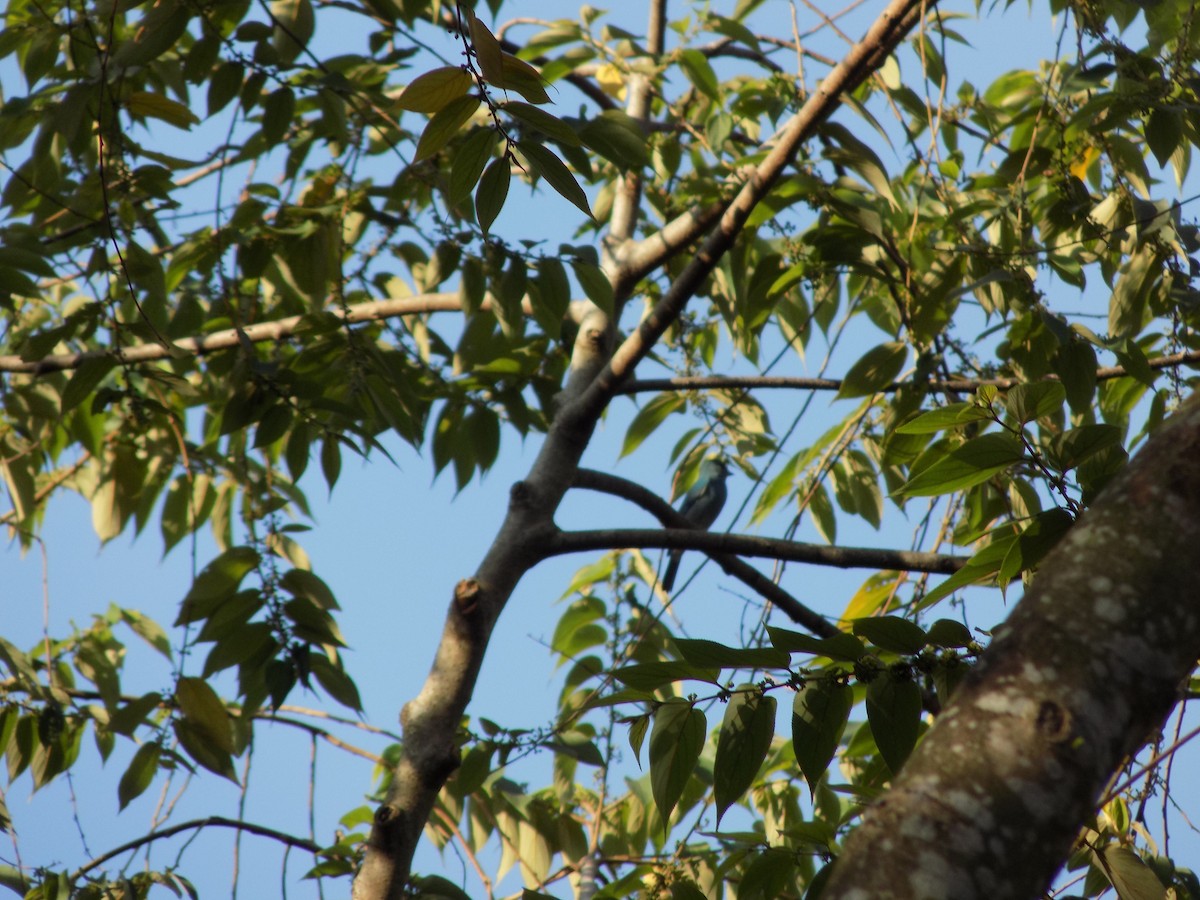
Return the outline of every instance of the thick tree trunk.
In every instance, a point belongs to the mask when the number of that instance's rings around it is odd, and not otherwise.
[[[1195,397],[1157,433],[1041,565],[1032,586],[882,800],[867,812],[862,825],[849,837],[822,898],[998,899],[1038,897],[1049,885],[1113,774],[1160,728],[1200,654],[1200,404]]]

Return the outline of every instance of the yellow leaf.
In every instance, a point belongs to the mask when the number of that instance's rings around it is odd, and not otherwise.
[[[626,89],[623,76],[619,68],[611,63],[605,63],[599,67],[595,75],[596,80],[601,89],[607,94],[622,101],[625,99]]]
[[[1069,167],[1071,174],[1081,180],[1085,180],[1087,175],[1087,171],[1099,156],[1099,149],[1093,146],[1088,146],[1084,151],[1082,155],[1073,163]]]

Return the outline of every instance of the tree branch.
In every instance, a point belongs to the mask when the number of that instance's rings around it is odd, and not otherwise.
[[[831,900],[859,897],[1013,900],[1043,895],[1112,776],[1162,727],[1200,653],[1200,616],[1195,601],[1200,572],[1200,398],[1194,397],[1165,422],[1041,564],[1032,585],[885,794],[850,835],[822,896]]]
[[[15,355],[0,355],[0,371],[38,375],[78,368],[90,360],[106,358],[123,363],[151,362],[182,356],[201,356],[239,346],[245,341],[256,343],[285,340],[303,329],[313,318],[313,313],[247,325],[241,329],[228,329],[171,342],[168,348],[156,342],[111,350],[54,355],[31,360]],[[333,306],[323,311],[348,325],[433,312],[461,312],[462,304],[458,293],[431,293],[400,299],[370,301],[351,306],[345,311]],[[572,301],[567,316],[577,322],[581,320],[586,301]],[[526,297],[522,302],[523,313],[532,315],[531,303]],[[489,295],[480,305],[481,310],[491,310],[492,301]]]
[[[950,575],[966,565],[967,557],[919,551],[830,546],[762,537],[706,531],[685,527],[667,529],[610,529],[561,532],[542,548],[544,558],[569,553],[637,547],[643,548],[695,550],[704,552],[723,564],[717,556],[733,554],[840,568],[860,568],[923,572]]]
[[[817,636],[829,637],[837,632],[837,628],[822,616],[800,602],[765,575],[736,557],[725,554],[712,554],[711,558],[729,575],[736,578],[784,612],[792,621],[808,629]],[[693,524],[657,495],[634,482],[605,473],[580,468],[575,475],[574,487],[599,491],[627,499],[649,512],[669,527],[691,529]],[[569,535],[559,534],[556,539]]]
[[[770,376],[693,376],[655,379],[638,379],[626,381],[616,390],[617,394],[631,394],[677,390],[732,389],[786,389],[824,391],[839,391],[844,383],[838,379]],[[994,378],[930,380],[919,384],[927,390],[942,393],[971,393],[984,386],[993,386],[1000,390],[1008,390],[1027,381],[1016,377],[992,377]],[[1156,371],[1200,363],[1200,350],[1192,350],[1147,359],[1147,366]],[[1109,380],[1132,375],[1124,366],[1105,366],[1097,368],[1095,375],[1098,380]],[[898,381],[878,389],[880,393],[889,393],[918,385],[913,381]],[[1061,381],[1056,374],[1048,374],[1040,381]]]
[[[766,146],[770,148],[762,162],[746,173],[743,187],[728,205],[708,239],[637,328],[616,350],[609,362],[584,395],[568,406],[569,414],[594,421],[612,397],[620,383],[629,376],[687,304],[743,230],[748,217],[793,160],[798,149],[837,108],[844,93],[852,90],[880,66],[926,10],[934,5],[923,0],[892,0],[873,24],[864,38],[839,62],[788,123]]]
[[[202,819],[192,820],[167,827],[132,840],[95,858],[73,873],[69,878],[73,883],[109,860],[122,854],[161,839],[168,838],[184,831],[209,827],[226,827],[273,839],[286,845],[317,854],[322,848],[319,844],[307,839],[298,837],[264,826],[219,816],[213,816]]]

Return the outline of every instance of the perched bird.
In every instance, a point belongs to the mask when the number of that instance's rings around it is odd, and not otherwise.
[[[707,529],[713,524],[727,500],[726,480],[730,472],[724,460],[707,458],[700,466],[698,479],[685,496],[679,509],[680,513],[687,518],[698,528]],[[669,555],[669,561],[662,583],[663,589],[668,592],[672,590],[683,554],[683,550],[672,550]]]

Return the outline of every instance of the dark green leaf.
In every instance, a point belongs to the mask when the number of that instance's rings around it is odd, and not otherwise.
[[[936,621],[928,628],[927,639],[932,646],[947,648],[965,648],[973,641],[973,637],[969,629],[959,621],[943,618]]]
[[[688,639],[679,638],[675,640],[680,654],[688,663],[704,669],[723,668],[786,668],[791,660],[787,652],[771,648],[733,648],[710,640]]]
[[[576,130],[557,117],[535,106],[518,101],[510,101],[500,106],[504,111],[525,124],[529,125],[544,135],[561,144],[572,146],[581,146],[581,142]]]
[[[809,653],[815,656],[836,660],[853,662],[865,655],[866,651],[861,640],[849,633],[841,632],[828,638],[817,638],[810,635],[775,627],[768,626],[768,632],[773,646],[783,651]]]
[[[203,678],[183,677],[176,683],[175,700],[185,721],[196,736],[221,754],[231,754],[234,748],[228,710],[210,685]]]
[[[105,377],[116,365],[115,360],[109,357],[87,359],[72,375],[62,392],[61,411],[65,414],[90,396]]]
[[[1166,166],[1183,138],[1184,133],[1182,116],[1178,111],[1159,107],[1152,110],[1146,121],[1144,131],[1147,143],[1160,166]]]
[[[854,634],[864,637],[877,647],[897,653],[911,655],[918,653],[927,644],[927,637],[923,629],[911,621],[895,616],[879,616],[855,619],[853,623]]]
[[[706,737],[706,720],[703,713],[684,700],[672,698],[661,705],[655,713],[649,749],[650,778],[654,800],[666,829],[672,812],[695,768]]]
[[[898,772],[914,747],[919,733],[922,704],[920,688],[911,678],[901,676],[888,671],[868,684],[866,704],[867,716],[875,742],[893,775]]]
[[[417,162],[430,157],[442,149],[460,130],[462,125],[470,119],[481,103],[477,96],[467,95],[453,100],[433,116],[427,124],[418,142],[413,161]]]
[[[1098,854],[1103,866],[1103,870],[1116,890],[1119,900],[1163,900],[1166,896],[1166,889],[1150,867],[1131,849],[1114,843],[1110,843],[1101,848]]]
[[[792,740],[796,758],[812,793],[826,771],[836,752],[845,729],[853,703],[853,691],[849,686],[826,677],[815,677],[806,681],[797,692],[793,705],[792,726]]]
[[[652,691],[676,681],[693,680],[715,683],[717,675],[715,670],[703,669],[681,661],[662,661],[622,667],[614,670],[612,674],[615,679],[628,686],[639,690]]]
[[[467,198],[475,188],[484,169],[492,155],[500,136],[493,127],[480,127],[471,131],[467,137],[455,147],[447,195],[447,199],[452,206],[456,206]]]
[[[583,124],[579,132],[580,139],[590,148],[623,169],[637,169],[650,164],[650,155],[639,126],[626,114],[615,111],[609,111]]]
[[[713,772],[713,785],[718,827],[724,812],[750,788],[767,754],[774,736],[775,726],[776,700],[772,697],[761,693],[751,685],[744,685],[733,694],[727,705],[718,740]]]
[[[908,348],[905,343],[892,341],[881,344],[868,351],[854,364],[846,374],[837,395],[840,398],[851,398],[871,395],[891,385],[903,369],[908,353]]]
[[[119,782],[118,789],[119,809],[123,810],[131,801],[141,794],[150,786],[157,771],[161,749],[157,743],[145,743],[138,749]]]
[[[511,175],[509,159],[502,157],[492,161],[484,171],[479,183],[475,199],[477,220],[482,230],[487,233],[503,206],[508,192]]]
[[[550,151],[540,144],[528,141],[520,141],[517,146],[536,173],[548,183],[553,189],[591,218],[592,214],[586,195],[564,163]]]

